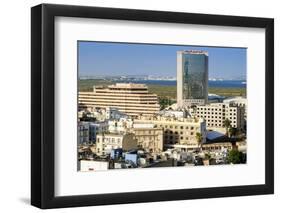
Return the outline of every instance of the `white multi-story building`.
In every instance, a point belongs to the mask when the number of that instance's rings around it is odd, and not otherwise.
[[[231,123],[231,127],[238,128],[243,128],[244,124],[244,107],[233,104],[225,103],[210,103],[212,104],[196,106],[195,115],[198,118],[204,118],[206,122],[207,127],[223,128],[224,126],[224,121],[228,119]]]
[[[124,134],[118,133],[103,133],[97,135],[96,146],[96,154],[99,155],[103,155],[110,154],[111,150],[114,149],[122,148],[125,152],[126,151],[134,149],[137,149],[137,140],[135,139],[133,134],[129,133],[122,133]]]
[[[247,99],[245,97],[237,96],[239,97],[234,97],[226,99],[223,101],[224,103],[235,104],[237,105],[245,108],[244,111],[244,116],[246,121],[247,119]]]

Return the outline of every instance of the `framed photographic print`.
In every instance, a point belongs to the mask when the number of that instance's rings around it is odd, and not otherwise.
[[[261,18],[155,11],[43,4],[31,8],[31,59],[32,130],[31,151],[31,204],[40,208],[51,208],[129,203],[251,195],[270,194],[274,191],[274,20],[269,18]]]

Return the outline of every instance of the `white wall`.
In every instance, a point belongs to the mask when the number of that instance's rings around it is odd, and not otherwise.
[[[1,212],[38,212],[39,210],[29,205],[30,187],[30,7],[37,4],[41,3],[41,1],[33,0],[25,1],[1,1],[1,16],[0,20],[1,24],[0,42],[1,66],[0,88],[1,94],[1,126],[0,139],[2,147],[1,156],[0,195],[1,204],[0,206]],[[156,1],[137,0],[133,1],[127,0],[120,1],[112,0],[103,1],[85,0],[76,1],[72,0],[60,0],[54,1],[45,0],[44,3],[71,4],[76,4],[97,6],[114,7],[134,8],[139,9],[162,10],[217,14],[253,16],[271,17],[275,17],[275,58],[279,60],[281,53],[281,47],[280,43],[281,31],[281,20],[280,7],[277,1],[270,0],[264,1],[256,1],[234,0],[230,1],[220,0],[205,1],[199,0],[194,1],[182,0],[162,0]],[[134,211],[149,212],[157,208],[157,211],[170,212],[175,210],[195,212],[209,212],[226,211],[230,213],[240,211],[247,212],[268,212],[272,209],[280,209],[279,201],[281,198],[281,171],[280,166],[281,158],[280,151],[275,152],[276,171],[275,180],[276,191],[275,195],[242,197],[198,200],[155,203],[79,208],[52,210],[58,212],[82,212],[97,211],[110,212],[112,211],[124,213]],[[280,95],[281,86],[276,84],[275,105],[275,109],[281,108]],[[280,140],[280,136],[275,136],[275,150],[281,150]],[[277,71],[281,69],[280,61],[276,59],[275,68]],[[275,82],[280,82],[281,78],[280,72],[276,72]],[[280,109],[275,115],[275,121],[280,120]],[[14,128],[15,120],[22,125]],[[280,124],[276,123],[276,130],[280,129]],[[15,115],[14,121],[11,117]]]

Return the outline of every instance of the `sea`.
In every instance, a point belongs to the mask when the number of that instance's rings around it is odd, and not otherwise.
[[[209,80],[208,84],[210,88],[211,87],[230,88],[246,88],[246,81],[244,80],[219,80],[213,81],[215,80]],[[150,84],[166,86],[176,86],[176,81],[174,80],[135,80],[133,81],[131,80],[127,82],[135,83]],[[122,82],[124,82],[123,80]]]

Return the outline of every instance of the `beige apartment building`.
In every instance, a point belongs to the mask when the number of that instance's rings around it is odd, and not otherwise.
[[[116,83],[115,85],[103,86],[97,86],[93,88],[93,92],[79,92],[79,109],[87,109],[100,108],[104,109],[108,107],[113,107],[118,109],[119,111],[132,116],[136,116],[142,114],[154,114],[160,111],[160,107],[157,95],[149,93],[147,86],[143,84],[123,83]]]
[[[112,149],[122,148],[125,152],[126,151],[137,148],[137,140],[135,139],[133,134],[129,133],[122,134],[116,133],[105,133],[101,134],[97,134],[96,138],[96,154],[99,155],[105,155],[110,153]]]
[[[207,127],[210,127],[223,128],[224,126],[223,122],[227,119],[231,121],[231,126],[235,128],[243,128],[244,124],[244,113],[245,111],[243,106],[235,105],[237,104],[223,103],[214,103],[206,105],[198,106],[197,105],[195,112],[195,116],[199,118],[204,118],[206,122]]]
[[[155,127],[155,125],[153,124],[134,124],[133,128],[130,131],[135,135],[134,137],[137,141],[138,147],[142,148],[147,151],[153,153],[159,153],[163,151],[163,128]]]
[[[200,148],[200,143],[197,139],[196,135],[199,133],[202,135],[202,143],[206,142],[206,125],[203,119],[179,118],[166,117],[156,116],[141,116],[133,121],[136,123],[150,123],[155,125],[155,128],[163,128],[164,134],[163,141],[164,139],[164,148],[179,148],[184,151],[197,149]]]

